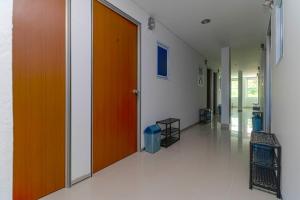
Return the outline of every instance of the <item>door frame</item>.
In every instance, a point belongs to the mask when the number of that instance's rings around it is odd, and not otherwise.
[[[69,189],[72,185],[71,176],[71,0],[66,0],[65,3],[65,46],[66,48],[65,53],[66,75],[66,80],[65,87],[66,95],[65,102],[66,100],[65,117],[65,187]]]
[[[137,88],[138,92],[137,99],[137,146],[137,152],[141,152],[142,151],[141,146],[141,96],[141,23],[133,17],[123,11],[119,8],[112,4],[106,0],[96,0],[100,3],[126,19],[133,23],[137,26],[137,80]],[[94,14],[93,12],[94,4],[94,0],[90,0],[92,1],[91,5],[91,25],[92,29],[91,34],[92,34],[91,39],[92,39],[91,44],[91,68],[92,66],[91,75],[91,130],[91,176],[94,176],[93,169],[93,116],[93,73],[94,68],[93,57],[93,31],[94,33],[93,24],[93,18]]]

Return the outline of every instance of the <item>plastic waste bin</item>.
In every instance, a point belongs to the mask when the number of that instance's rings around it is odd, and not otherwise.
[[[160,150],[161,132],[161,128],[157,125],[154,125],[147,127],[144,132],[145,150],[147,152],[151,153],[155,153],[159,151]]]
[[[206,114],[206,119],[209,123],[210,122],[212,117],[211,112],[211,110],[209,109],[207,109]]]
[[[262,163],[260,164],[272,165],[273,162],[275,157],[275,153],[273,148],[258,144],[256,144],[252,147],[254,148],[253,150],[256,161],[257,162]],[[255,133],[259,133],[261,132],[257,132]]]
[[[274,159],[275,153],[273,148],[262,145],[257,144],[255,145],[254,146],[254,154],[257,161],[263,163],[267,165],[271,165],[272,164]],[[260,114],[260,112],[253,112],[252,122],[253,126],[253,132],[257,132],[258,134],[261,130],[262,132],[262,117]]]
[[[262,131],[262,120],[261,116],[257,115],[256,113],[252,118],[253,131],[255,132],[260,131]]]
[[[254,153],[254,154],[256,161],[257,162],[268,165],[272,165],[272,162],[273,164],[275,154],[274,149],[270,148],[272,147],[268,147],[261,145],[257,144],[253,147]]]

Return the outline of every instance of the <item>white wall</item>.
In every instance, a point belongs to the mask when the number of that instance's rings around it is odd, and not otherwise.
[[[225,47],[221,49],[221,65],[222,73],[221,71],[222,76],[221,81],[221,102],[222,100],[221,121],[222,125],[224,125],[229,126],[230,122],[230,118],[231,112],[230,114],[231,102],[231,58],[230,47]]]
[[[109,2],[141,23],[141,117],[141,133],[149,125],[154,123],[159,120],[169,117],[177,117],[181,119],[181,127],[184,128],[190,126],[198,121],[198,108],[206,106],[206,84],[202,88],[197,85],[197,73],[199,65],[204,65],[203,59],[199,53],[194,50],[161,24],[157,23],[155,31],[148,30],[147,26],[149,14],[137,6],[131,0],[109,0]],[[91,1],[72,0],[73,23],[72,36],[72,55],[77,58],[72,58],[72,68],[73,72],[72,77],[73,86],[72,103],[73,105],[72,110],[73,122],[80,122],[76,125],[72,124],[72,158],[77,160],[72,161],[72,166],[75,170],[73,179],[81,176],[86,175],[88,167],[86,158],[88,153],[85,149],[90,149],[91,144],[87,142],[91,133],[89,129],[91,111],[88,107],[90,100],[90,93],[86,91],[90,87],[91,53],[88,49],[91,44],[90,36],[91,30],[89,26],[91,13],[89,7]],[[156,75],[157,69],[157,43],[158,41],[169,47],[169,59],[168,80],[157,79]],[[141,144],[142,149],[144,145],[143,134],[142,133]],[[83,108],[82,102],[87,103]],[[80,151],[84,148],[84,154]],[[81,158],[85,160],[81,162]]]
[[[166,118],[171,116],[180,118],[183,128],[192,125],[198,121],[198,108],[207,106],[206,105],[205,95],[206,87],[201,88],[197,86],[197,68],[203,61],[198,53],[193,50],[167,30],[161,24],[157,24],[157,29],[153,32],[146,30],[144,31],[150,36],[149,39],[144,38],[142,42],[142,123],[142,130],[148,125],[153,123],[157,120]],[[170,47],[170,55],[169,80],[156,79],[156,42],[157,40],[165,44]]]
[[[0,69],[0,199],[7,200],[12,199],[12,171],[13,137],[12,112],[12,0],[1,0],[0,3]]]
[[[91,0],[72,0],[71,3],[71,81],[71,107],[71,167],[71,182],[78,181],[91,173],[91,32],[88,30],[91,30]]]
[[[296,0],[285,0],[284,3],[284,57],[278,65],[274,65],[274,54],[275,40],[276,32],[275,34],[274,24],[272,24],[272,50],[271,54],[272,72],[272,132],[276,133],[282,146],[282,187],[283,199],[288,200],[298,200],[300,196],[299,184],[300,186],[300,164],[299,151],[300,153],[299,144],[300,140],[299,125],[299,121],[300,105],[299,107],[300,91],[299,87],[300,85],[299,77],[300,71],[299,65],[300,29],[300,14],[299,10],[300,6],[300,1]],[[273,21],[275,21],[273,12]]]

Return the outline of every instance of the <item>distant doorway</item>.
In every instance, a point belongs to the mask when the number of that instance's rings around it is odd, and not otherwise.
[[[211,84],[212,86],[211,81],[211,76],[212,72],[211,69],[207,69],[207,109],[212,109],[211,102],[211,96],[212,98],[211,91]]]
[[[216,114],[217,112],[217,105],[218,107],[217,102],[217,74],[215,71],[213,74],[213,113]]]

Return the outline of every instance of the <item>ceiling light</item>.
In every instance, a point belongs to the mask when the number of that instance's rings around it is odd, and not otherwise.
[[[211,19],[205,19],[200,22],[203,24],[207,24],[211,22]]]

